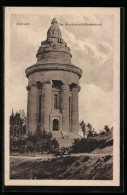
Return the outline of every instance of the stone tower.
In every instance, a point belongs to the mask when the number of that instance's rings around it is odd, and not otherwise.
[[[56,138],[60,138],[71,137],[74,135],[78,135],[78,92],[80,91],[79,82],[82,73],[81,69],[71,63],[71,51],[69,47],[67,47],[67,43],[62,39],[62,34],[57,21],[54,17],[51,23],[51,25],[47,33],[47,38],[45,41],[41,42],[41,46],[40,46],[36,55],[37,59],[37,63],[33,65],[26,69],[26,75],[28,79],[28,84],[27,88],[28,92],[27,111],[28,131],[33,132],[40,126],[41,130],[51,131]]]

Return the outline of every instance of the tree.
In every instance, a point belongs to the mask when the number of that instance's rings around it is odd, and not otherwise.
[[[28,140],[29,141],[33,143],[33,150],[36,152],[47,152],[49,153],[53,151],[54,149],[59,147],[59,145],[58,141],[54,138],[52,137],[52,133],[50,132],[48,132],[44,130],[42,131],[39,126],[38,126],[36,130],[33,135],[29,133]]]
[[[89,122],[88,125],[87,125],[90,131],[92,131],[92,126]]]
[[[83,134],[85,135],[85,130],[86,132],[85,128],[85,124],[83,120],[82,121],[80,124],[80,126],[82,129]]]
[[[26,131],[27,119],[27,118],[25,114],[25,111],[20,109],[19,112],[21,118],[23,123],[23,132],[25,135]]]
[[[94,128],[93,127],[92,133],[94,137],[98,135]]]
[[[89,139],[89,137],[93,137],[93,131],[92,126],[89,122],[87,126],[89,128],[87,136]]]
[[[92,152],[92,151],[101,146],[101,144],[105,142],[105,140],[90,139],[82,138],[80,139],[75,139],[72,145],[72,152],[77,153],[81,152],[82,153]]]
[[[100,130],[99,134],[101,135],[105,135],[106,133],[106,131],[104,130]]]
[[[111,132],[110,131],[110,129],[107,124],[106,126],[105,124],[104,129],[106,132],[107,133]]]

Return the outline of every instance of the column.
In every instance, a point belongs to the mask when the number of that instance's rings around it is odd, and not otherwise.
[[[78,132],[78,86],[74,86],[71,90],[72,94],[71,101],[71,128],[72,132]]]
[[[67,131],[68,133],[69,129],[69,96],[70,90],[69,85],[65,84],[64,83],[61,87],[60,98],[60,109],[62,116],[62,131]]]
[[[28,92],[27,97],[27,134],[29,131],[29,120],[30,106],[30,86],[27,86],[26,88]]]
[[[69,131],[71,132],[72,131],[71,124],[71,94],[70,92],[69,99]]]
[[[50,82],[46,82],[48,83],[43,83],[42,86],[42,95],[41,102],[42,100],[41,105],[41,130],[44,130],[49,131],[50,129],[50,117],[51,109],[52,93],[52,83]]]
[[[34,133],[36,130],[38,126],[38,88],[36,83],[33,83],[30,89],[30,92],[28,94],[28,113],[27,111],[28,115],[27,115],[28,117],[28,128],[30,132]]]

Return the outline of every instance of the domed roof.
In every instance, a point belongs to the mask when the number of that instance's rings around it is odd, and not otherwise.
[[[48,30],[47,34],[47,38],[46,40],[41,42],[41,46],[40,46],[36,55],[37,59],[37,63],[45,64],[46,63],[62,63],[71,64],[71,57],[72,57],[70,48],[68,47],[66,42],[62,39],[62,34],[57,21],[56,18],[54,18],[51,23],[51,25],[49,29]]]
[[[62,34],[57,21],[56,18],[54,18],[51,23],[51,25],[47,33],[47,38],[51,38],[49,37],[56,38],[62,38]]]
[[[51,23],[51,25],[47,33],[47,37],[46,40],[41,42],[41,45],[38,50],[36,55],[37,59],[37,63],[34,65],[26,69],[26,76],[29,77],[29,75],[35,72],[42,71],[48,71],[52,70],[63,71],[67,71],[75,73],[79,76],[80,79],[82,72],[82,70],[81,69],[73,65],[71,62],[72,55],[71,54],[71,49],[67,46],[67,42],[65,42],[62,38],[62,34],[57,21],[56,18],[54,18]],[[51,76],[51,75],[55,78],[56,75],[54,74],[47,74],[47,76]]]

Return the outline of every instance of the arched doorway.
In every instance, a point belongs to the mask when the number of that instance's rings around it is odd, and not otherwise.
[[[53,131],[58,131],[59,129],[59,123],[58,119],[54,119],[53,122]]]

